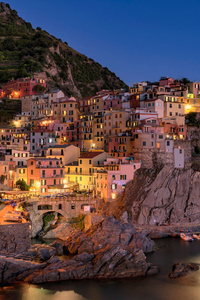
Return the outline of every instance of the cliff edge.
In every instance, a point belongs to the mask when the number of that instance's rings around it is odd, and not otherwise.
[[[135,179],[127,184],[124,195],[119,198],[116,203],[112,203],[106,207],[106,214],[109,215],[112,211],[116,217],[124,221],[131,222],[137,225],[158,225],[168,224],[173,225],[190,223],[192,224],[196,224],[200,223],[200,172],[196,171],[192,168],[186,169],[176,169],[166,165],[160,169],[141,169],[137,171]]]

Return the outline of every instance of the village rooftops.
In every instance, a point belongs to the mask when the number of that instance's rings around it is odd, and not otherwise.
[[[78,161],[74,161],[70,163],[65,165],[66,166],[78,166]]]
[[[68,145],[70,144],[66,145],[55,145],[51,146],[51,145],[47,147],[43,147],[42,149],[46,149],[44,150],[51,148],[52,149],[53,148],[57,149],[55,148],[60,148],[58,149],[63,148],[67,148],[71,146],[74,146],[72,145]]]
[[[80,159],[84,159],[93,158],[103,153],[105,151],[98,151],[100,152],[95,151],[93,152],[88,152],[84,154],[81,156],[80,155]]]
[[[59,159],[55,158],[47,158],[33,157],[35,158],[30,158],[37,161],[61,161]]]

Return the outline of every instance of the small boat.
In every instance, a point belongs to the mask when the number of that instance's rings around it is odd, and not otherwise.
[[[194,241],[194,238],[192,236],[186,235],[183,233],[181,233],[180,236],[183,240],[188,241]]]
[[[193,238],[199,240],[200,240],[200,235],[193,234]]]

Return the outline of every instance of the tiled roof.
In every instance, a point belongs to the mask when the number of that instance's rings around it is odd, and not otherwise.
[[[84,154],[79,158],[83,159],[81,158],[93,158],[103,153],[104,152],[88,152]]]

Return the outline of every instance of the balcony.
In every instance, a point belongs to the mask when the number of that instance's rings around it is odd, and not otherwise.
[[[38,165],[37,163],[36,168],[44,169],[42,168],[48,168],[51,169],[49,168],[55,169],[57,169],[60,168],[58,169],[62,168],[66,168],[62,165],[55,165],[57,166],[49,165]]]
[[[62,174],[50,175],[43,175],[42,173],[41,178],[65,178],[65,175],[64,174],[60,175]]]

